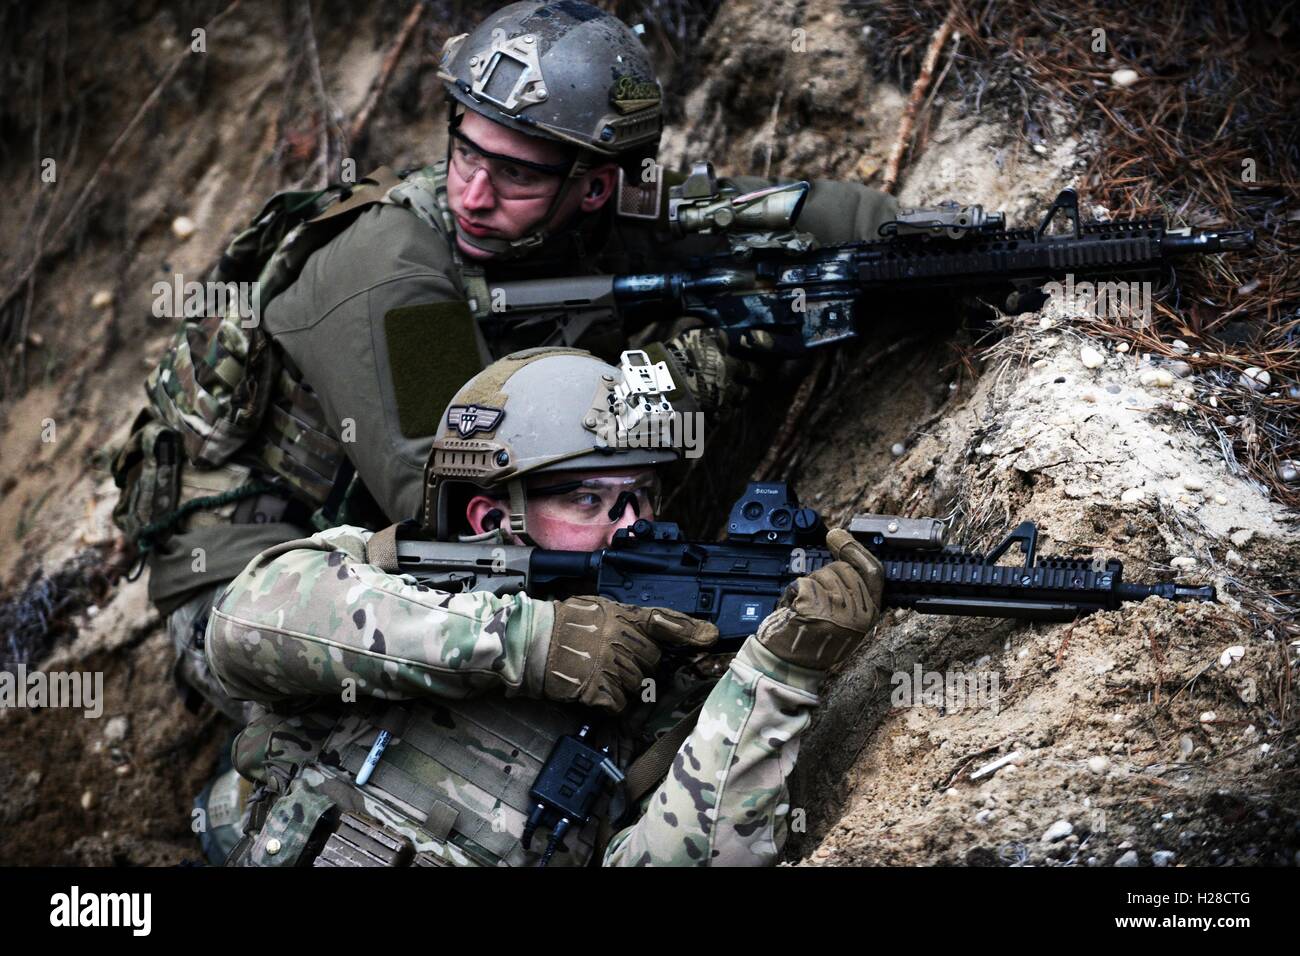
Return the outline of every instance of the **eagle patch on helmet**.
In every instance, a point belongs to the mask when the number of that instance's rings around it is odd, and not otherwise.
[[[504,409],[471,404],[472,405],[453,405],[448,408],[447,417],[447,427],[456,429],[461,436],[466,438],[477,432],[491,432],[499,425],[505,414]]]

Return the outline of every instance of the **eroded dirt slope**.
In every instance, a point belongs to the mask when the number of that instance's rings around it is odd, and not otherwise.
[[[1124,559],[1128,578],[1216,584],[1224,601],[1215,607],[1151,601],[1069,625],[1023,625],[888,614],[872,645],[834,679],[797,771],[795,800],[807,823],[786,854],[791,862],[908,864],[1126,861],[1192,863],[1290,862],[1297,849],[1296,751],[1290,686],[1297,650],[1269,621],[1267,593],[1296,589],[1295,521],[1225,466],[1220,450],[1193,433],[1177,404],[1207,399],[1202,382],[1179,378],[1170,387],[1143,385],[1143,357],[1118,351],[1075,317],[1057,313],[1014,318],[980,344],[948,314],[882,315],[822,378],[795,457],[777,464],[809,502],[840,522],[859,510],[951,517],[955,540],[987,548],[1015,521],[1038,521],[1047,551],[1085,549]],[[41,276],[33,387],[0,414],[0,569],[12,597],[39,565],[51,572],[87,546],[114,555],[108,513],[116,493],[93,455],[135,416],[142,377],[164,346],[170,322],[149,315],[151,281],[201,268],[276,186],[286,44],[273,8],[255,4],[215,34],[201,86],[182,86],[123,165],[150,175],[124,180],[119,200],[94,206],[96,226]],[[197,855],[189,830],[189,802],[213,768],[230,729],[212,714],[186,712],[170,687],[170,650],[139,582],[121,584],[72,621],[47,666],[104,670],[108,702],[98,722],[64,711],[0,713],[0,863],[171,863]],[[721,172],[878,179],[905,97],[868,79],[862,23],[831,0],[737,0],[723,4],[702,43],[684,118],[664,138],[668,165],[711,157]],[[1067,137],[1064,121],[1041,150],[1024,149],[1010,131],[961,113],[936,95],[926,146],[900,181],[905,203],[961,198],[1005,210],[1014,224],[1033,220],[1061,187],[1074,184],[1090,145],[1086,125]],[[316,22],[327,89],[345,116],[359,106],[395,15],[325,6]],[[402,167],[440,152],[427,60],[408,58],[372,131],[372,160]],[[161,10],[130,25],[123,63],[151,62],[155,69],[117,72],[110,103],[82,149],[98,156],[151,87],[167,38],[184,35],[172,13]],[[989,707],[894,706],[895,675],[922,672],[996,673],[999,691]],[[779,423],[797,379],[765,399],[774,415],[742,423],[747,449],[730,467],[699,477],[715,510],[735,496]],[[5,254],[23,246],[21,214],[0,210]],[[169,226],[176,215],[191,216],[198,231],[182,242]],[[11,181],[33,160],[17,151],[3,162]],[[313,143],[311,127],[290,125],[291,142]],[[1015,753],[1003,769],[970,779],[984,765]],[[57,422],[58,441],[40,441],[45,420]],[[112,293],[107,310],[90,306],[97,290]],[[1084,366],[1083,346],[1098,350],[1101,365]]]

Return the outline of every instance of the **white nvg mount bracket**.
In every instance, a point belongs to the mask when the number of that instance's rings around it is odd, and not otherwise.
[[[631,431],[648,419],[652,422],[670,417],[673,411],[672,405],[665,396],[676,387],[666,362],[652,363],[644,350],[627,350],[622,353],[620,360],[622,379],[614,388],[615,399],[612,410],[616,416],[619,431]]]

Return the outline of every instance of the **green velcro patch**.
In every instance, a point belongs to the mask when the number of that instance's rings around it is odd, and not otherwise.
[[[449,301],[393,309],[385,314],[385,334],[401,434],[407,438],[429,437],[436,432],[441,415],[459,388],[482,369],[473,324],[474,320],[465,301]]]

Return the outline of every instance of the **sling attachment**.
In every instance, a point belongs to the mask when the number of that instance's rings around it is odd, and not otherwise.
[[[400,574],[397,545],[399,531],[409,530],[417,524],[409,520],[396,523],[372,534],[367,544],[367,562],[390,574]]]
[[[332,486],[325,502],[312,516],[312,523],[319,530],[326,530],[337,525],[338,514],[350,488],[355,472],[355,467],[351,459],[345,455],[339,465]]]

